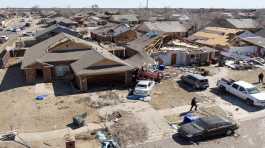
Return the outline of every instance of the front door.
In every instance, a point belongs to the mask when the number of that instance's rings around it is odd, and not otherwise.
[[[176,54],[172,54],[171,57],[171,65],[175,65],[176,63]]]

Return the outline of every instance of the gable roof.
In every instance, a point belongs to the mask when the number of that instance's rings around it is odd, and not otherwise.
[[[243,32],[242,30],[238,29],[233,29],[217,27],[206,27],[206,28],[200,31],[195,33],[189,37],[188,36],[188,40],[193,41],[194,41],[197,43],[210,46],[218,46],[216,45],[223,46],[228,46],[230,45],[229,40],[229,36],[231,35],[235,35],[240,33]]]
[[[226,21],[227,21],[236,28],[241,29],[254,29],[258,27],[258,23],[254,20],[252,19],[226,19]]]
[[[21,68],[23,69],[30,65],[35,63],[36,61],[40,60],[40,58],[46,54],[49,47],[49,46],[54,44],[68,37],[65,33],[61,33],[57,35],[41,42],[33,46],[27,50],[24,56],[24,58],[22,62]]]
[[[73,70],[76,75],[91,75],[100,74],[98,75],[109,73],[113,73],[126,71],[134,69],[134,67],[115,56],[113,55],[109,52],[103,49],[99,48],[94,48],[89,54],[85,54],[77,61],[71,64],[71,66]],[[97,64],[102,61],[104,60],[108,60],[111,61],[116,64],[105,65],[103,66]]]
[[[148,32],[153,31],[161,33],[178,32],[187,32],[188,30],[188,28],[183,24],[182,24],[178,21],[158,21],[154,22],[145,22],[137,28],[139,29],[137,30],[144,32]]]

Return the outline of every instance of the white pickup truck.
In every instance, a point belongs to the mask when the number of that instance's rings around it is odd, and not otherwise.
[[[261,92],[253,85],[249,83],[242,81],[237,81],[222,79],[217,82],[218,89],[219,88],[232,94],[246,101],[248,104],[256,106],[265,107],[265,92]]]

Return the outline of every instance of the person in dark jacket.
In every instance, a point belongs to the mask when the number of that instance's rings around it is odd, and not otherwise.
[[[190,111],[192,111],[195,106],[195,111],[197,111],[197,106],[198,108],[197,103],[197,98],[195,97],[194,96],[191,102],[191,106]]]
[[[262,72],[258,75],[259,83],[262,83],[263,85],[263,81],[264,75]]]

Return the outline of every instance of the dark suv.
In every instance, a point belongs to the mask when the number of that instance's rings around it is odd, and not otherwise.
[[[186,83],[192,86],[193,89],[207,89],[209,86],[208,79],[206,77],[196,74],[184,74],[186,75],[181,76],[181,80]]]

